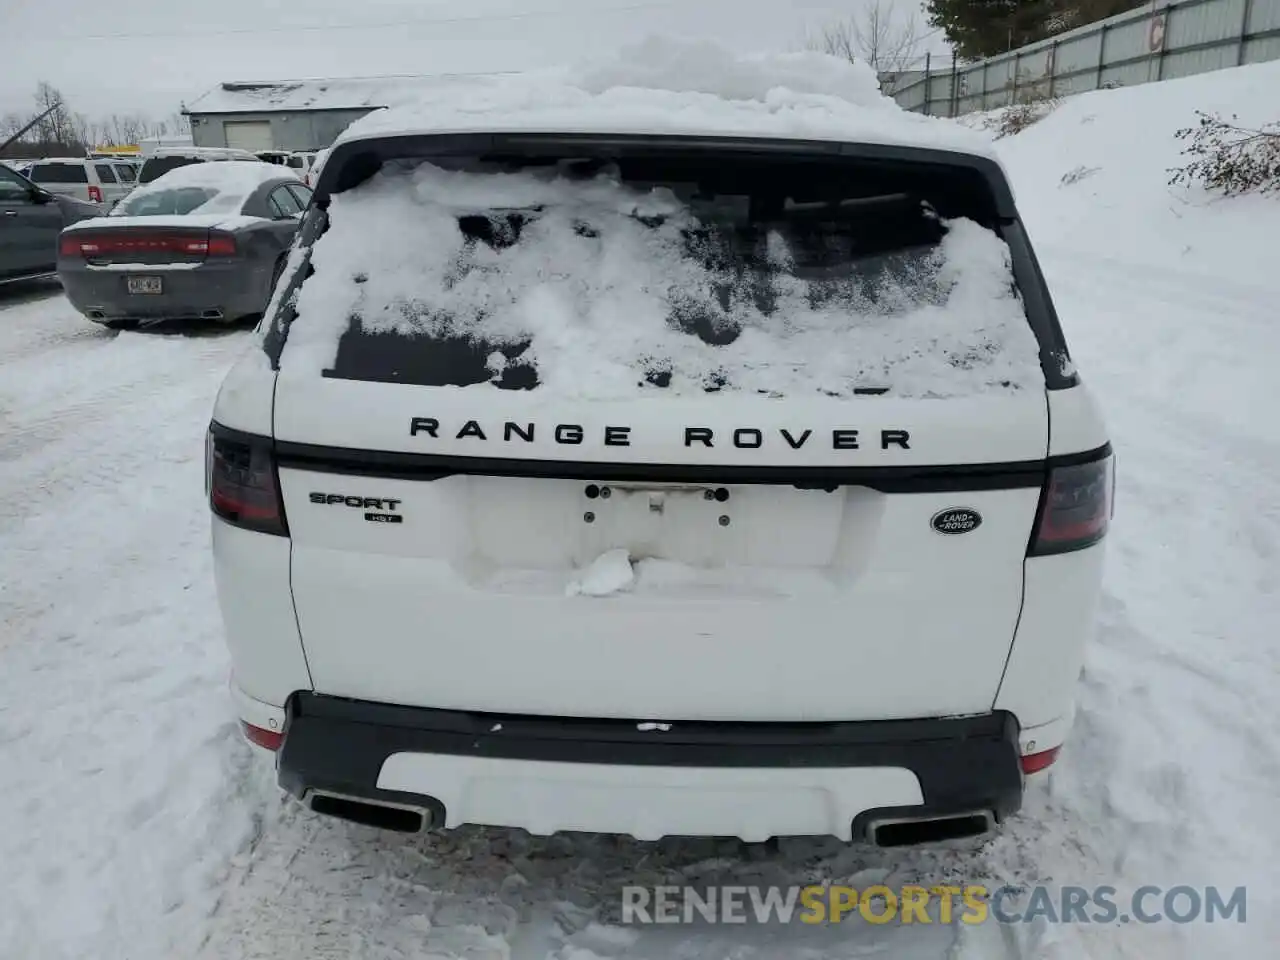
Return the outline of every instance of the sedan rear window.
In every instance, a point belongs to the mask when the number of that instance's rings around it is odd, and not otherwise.
[[[859,172],[849,161],[697,155],[539,159],[490,157],[407,159],[384,163],[372,178],[330,199],[327,231],[313,244],[310,275],[298,290],[283,365],[319,366],[326,376],[438,386],[532,390],[584,398],[734,392],[780,396],[888,393],[915,395],[1042,387],[1038,350],[1012,279],[1009,253],[978,193],[965,199],[961,180],[873,166]]]
[[[87,172],[84,164],[56,163],[34,164],[29,173],[29,178],[37,183],[68,184],[88,184]]]
[[[186,187],[169,190],[155,190],[133,195],[117,205],[114,213],[125,216],[180,215],[189,214],[203,207],[217,196],[217,191],[210,188]]]

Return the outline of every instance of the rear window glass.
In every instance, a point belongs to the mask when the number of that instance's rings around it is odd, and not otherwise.
[[[29,178],[38,183],[71,184],[88,184],[88,177],[84,164],[50,163],[33,165],[29,174]]]
[[[184,215],[200,210],[204,212],[219,212],[207,209],[207,205],[218,197],[218,192],[210,188],[184,187],[170,190],[160,189],[135,193],[118,204],[113,214],[123,216]]]
[[[364,183],[330,198],[327,230],[313,244],[310,275],[298,290],[282,365],[318,367],[326,376],[430,385],[534,390],[582,398],[734,392],[780,396],[881,394],[934,395],[1043,386],[1037,346],[1014,285],[1009,254],[980,201],[963,197],[961,180],[868,167],[860,176],[848,163],[696,155],[670,158],[564,159],[554,163],[505,158],[392,161]]]
[[[152,182],[164,174],[174,169],[203,161],[199,158],[180,156],[151,157],[144,162],[137,182],[145,184]]]

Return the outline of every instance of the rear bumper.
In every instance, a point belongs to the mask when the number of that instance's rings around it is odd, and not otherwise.
[[[149,272],[145,265],[129,271],[96,269],[82,263],[71,265],[59,263],[59,275],[69,300],[78,311],[94,320],[127,320],[219,318],[232,319],[260,312],[266,307],[265,292],[268,280],[252,260],[237,260],[224,263],[206,263],[194,269],[178,270],[161,265]],[[162,294],[129,294],[127,277],[131,276],[160,276],[164,287]]]
[[[775,836],[830,835],[846,840],[863,837],[873,820],[985,812],[998,822],[1019,809],[1023,790],[1016,720],[1007,712],[967,718],[835,723],[742,723],[686,722],[658,725],[623,721],[497,715],[403,707],[303,693],[291,697],[277,769],[281,787],[303,800],[326,794],[425,809],[435,826],[453,827],[468,823],[525,828],[535,834],[575,831],[629,834],[643,840],[669,835],[732,835],[752,842]]]

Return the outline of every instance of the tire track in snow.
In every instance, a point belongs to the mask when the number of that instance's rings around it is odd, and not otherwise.
[[[1224,311],[1234,321],[1256,322],[1273,328],[1275,290],[1217,276],[1199,274],[1188,268],[1178,268],[1129,260],[1120,260],[1097,253],[1059,245],[1045,244],[1039,248],[1051,283],[1061,276],[1070,287],[1077,288],[1081,275],[1089,274],[1090,283],[1074,292],[1095,295],[1103,292],[1114,295],[1118,291],[1129,292],[1140,305],[1156,302],[1175,305],[1183,312],[1189,307],[1205,308],[1207,317],[1217,317]]]
[[[152,468],[154,459],[184,458],[202,450],[202,432],[193,432],[184,448],[156,442],[156,431],[137,427],[150,416],[181,417],[199,407],[212,411],[212,393],[223,370],[248,341],[245,333],[178,343],[142,332],[67,350],[63,355],[75,379],[65,390],[47,388],[42,408],[18,410],[14,399],[7,399],[0,410],[4,431],[0,438],[0,483],[6,489],[27,490],[28,497],[0,499],[0,534],[35,512],[53,507],[66,498],[88,488],[128,483]],[[24,378],[48,378],[43,361],[37,370],[19,375],[10,364],[2,395],[7,398],[21,396]]]
[[[1207,281],[1173,270],[1105,261],[1091,254],[1060,255],[1045,262],[1073,351],[1103,406],[1117,454],[1117,499],[1097,638],[1087,654],[1075,730],[1055,776],[1054,814],[1042,820],[1061,835],[1056,861],[1102,883],[1131,888],[1145,883],[1249,885],[1251,920],[1257,897],[1272,900],[1280,877],[1273,855],[1275,786],[1280,780],[1280,726],[1271,707],[1280,658],[1272,633],[1280,618],[1280,576],[1273,565],[1280,536],[1280,429],[1264,415],[1280,401],[1267,360],[1280,352],[1280,335],[1273,318],[1274,295],[1228,280]],[[1096,939],[1118,957],[1200,956],[1222,951],[1231,938],[1254,939],[1252,930],[1201,925],[1178,928],[1127,928]]]

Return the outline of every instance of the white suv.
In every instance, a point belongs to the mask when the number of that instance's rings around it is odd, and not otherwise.
[[[47,158],[32,162],[26,173],[28,178],[49,192],[97,204],[109,211],[135,188],[137,175],[135,166],[127,161],[101,158]]]
[[[1071,724],[1073,693],[1098,600],[1113,481],[1112,449],[1093,401],[1073,369],[1054,308],[1001,167],[988,152],[902,141],[652,132],[652,123],[556,121],[540,134],[523,113],[507,126],[355,125],[334,145],[256,346],[223,383],[208,436],[208,482],[217,584],[234,670],[231,687],[249,740],[276,753],[279,784],[317,811],[401,831],[472,823],[656,837],[826,835],[890,845],[982,834],[1020,807],[1026,778],[1052,764]]]

